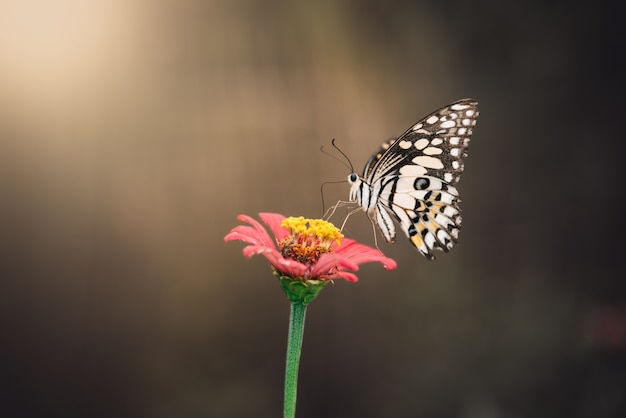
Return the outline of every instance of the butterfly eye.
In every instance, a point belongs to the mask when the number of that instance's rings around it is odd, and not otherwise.
[[[348,181],[351,183],[353,183],[357,181],[358,177],[356,173],[351,173],[348,177]]]

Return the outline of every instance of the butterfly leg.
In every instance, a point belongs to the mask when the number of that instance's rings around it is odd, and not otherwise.
[[[351,210],[346,216],[344,220],[340,229],[340,231],[343,231],[344,228],[346,223],[347,223],[348,218],[355,213],[359,212],[362,209],[359,207]]]
[[[374,243],[376,248],[382,255],[382,250],[379,248],[377,238],[377,233],[375,223],[371,216],[369,212],[366,212],[371,224],[373,232],[374,239]]]
[[[323,218],[324,219],[328,221],[334,214],[337,209],[337,208],[350,205],[354,203],[354,202],[339,200],[336,204],[332,206],[324,213]]]

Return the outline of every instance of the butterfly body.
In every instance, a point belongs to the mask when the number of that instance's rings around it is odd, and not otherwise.
[[[457,241],[461,222],[458,205],[459,195],[455,186],[463,170],[463,158],[467,156],[467,149],[478,115],[477,102],[470,99],[464,99],[445,106],[423,118],[398,138],[383,143],[381,147],[366,163],[362,176],[352,172],[347,178],[351,186],[349,200],[357,203],[377,226],[387,242],[394,242],[396,235],[394,220],[398,223],[413,245],[428,259],[434,259],[433,249],[449,251]]]

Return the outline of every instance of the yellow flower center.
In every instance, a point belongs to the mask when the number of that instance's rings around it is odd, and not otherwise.
[[[334,241],[340,246],[340,240],[343,236],[338,228],[326,221],[319,219],[307,219],[303,217],[290,217],[282,220],[281,225],[289,230],[289,236],[279,242],[279,247],[283,256],[294,259],[305,264],[314,264],[322,254],[332,251],[331,245]]]

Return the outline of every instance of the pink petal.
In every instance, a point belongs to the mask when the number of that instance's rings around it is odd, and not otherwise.
[[[393,259],[386,257],[378,250],[350,239],[342,239],[340,246],[334,245],[333,248],[335,254],[344,257],[357,264],[361,264],[371,262],[380,262],[387,270],[391,270],[397,268],[397,263]]]
[[[250,244],[257,245],[264,245],[264,240],[260,237],[258,232],[254,228],[247,226],[239,225],[231,230],[224,238],[225,242],[237,240],[243,241]]]
[[[303,277],[308,268],[307,266],[295,260],[285,258],[279,251],[263,246],[256,246],[252,245],[244,248],[243,253],[245,257],[249,258],[253,255],[259,254],[264,256],[273,267],[283,275],[293,277]]]
[[[284,276],[295,278],[300,278],[305,277],[307,272],[308,268],[307,266],[295,260],[282,258],[274,262],[270,261],[275,268]]]
[[[358,281],[358,277],[353,273],[345,271],[339,271],[334,274],[335,275],[329,277],[330,280],[335,279],[343,279],[350,282],[356,282]]]
[[[268,225],[270,229],[273,233],[277,241],[280,241],[285,238],[289,235],[287,228],[280,226],[281,222],[285,219],[285,216],[275,213],[259,213],[260,218],[262,219],[264,223]]]
[[[274,250],[270,248],[260,245],[249,245],[251,246],[247,246],[243,249],[243,253],[244,257],[249,258],[253,256],[254,255],[259,255],[257,254],[264,255],[267,259],[267,255],[272,253]]]
[[[312,277],[328,275],[332,271],[336,268],[339,269],[345,270],[345,269],[354,271],[358,270],[358,265],[350,260],[335,253],[324,253],[314,265],[311,272]]]
[[[252,227],[240,225],[232,229],[231,232],[224,237],[224,241],[231,241],[237,239],[239,239],[250,244],[261,245],[271,248],[276,248],[276,244],[269,235],[264,227],[258,222],[252,218],[246,215],[240,215],[236,218],[242,222],[248,222]]]

